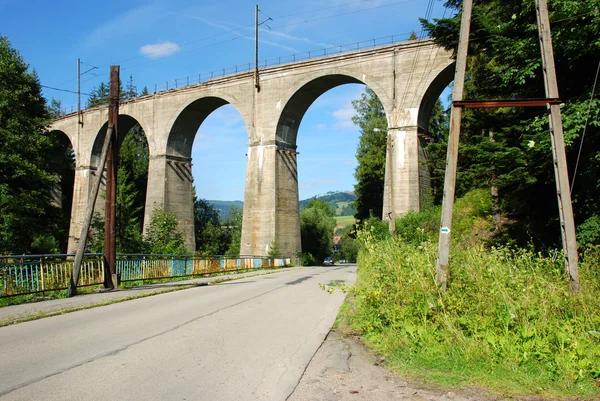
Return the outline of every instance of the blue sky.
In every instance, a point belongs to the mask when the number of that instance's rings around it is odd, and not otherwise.
[[[125,83],[131,75],[138,89],[147,86],[152,92],[155,84],[250,62],[254,60],[254,1],[228,0],[213,1],[191,0],[122,1],[106,0],[95,2],[64,0],[0,0],[0,34],[8,37],[30,66],[36,70],[43,85],[74,91],[76,87],[76,59],[82,59],[82,72],[93,67],[98,67],[82,77],[82,93],[88,93],[102,81],[107,81],[110,64],[121,64],[121,78]],[[421,35],[418,18],[427,16],[429,0],[268,0],[259,2],[260,20],[273,19],[260,27],[259,56],[261,60],[394,35],[407,37],[412,30]],[[298,136],[299,197],[303,199],[332,190],[353,190],[359,130],[350,122],[353,112],[351,101],[359,96],[365,87],[353,84],[335,88],[316,100],[303,118]],[[193,157],[193,173],[198,194],[201,198],[220,200],[243,200],[247,146],[247,135],[239,114],[232,106],[224,106],[210,115],[200,128],[194,142]],[[46,99],[57,98],[66,108],[76,104],[76,94],[44,89]],[[435,0],[431,14],[434,19],[444,16],[443,1]]]

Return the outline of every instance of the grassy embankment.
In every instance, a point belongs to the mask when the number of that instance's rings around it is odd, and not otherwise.
[[[336,224],[335,230],[342,229],[343,229],[350,225],[354,225],[356,220],[353,216],[335,216]]]
[[[550,397],[580,397],[584,399],[600,400],[600,247],[588,249],[581,259],[580,268],[583,290],[579,295],[570,293],[560,254],[556,259],[530,250],[489,246],[491,234],[490,203],[486,192],[474,191],[456,202],[453,230],[453,240],[449,286],[446,292],[439,291],[434,283],[440,208],[421,213],[413,213],[397,222],[398,237],[386,238],[385,227],[367,229],[358,234],[363,246],[359,256],[358,278],[338,318],[337,327],[343,332],[360,334],[366,344],[385,357],[390,367],[400,373],[450,387],[466,386],[483,387],[494,393],[509,395],[540,395]]]

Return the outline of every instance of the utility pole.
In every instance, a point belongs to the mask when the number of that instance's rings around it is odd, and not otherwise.
[[[259,21],[258,23],[259,15],[259,11],[258,4],[256,4],[255,11],[255,70],[254,75],[255,87],[258,93],[259,91],[260,93],[259,73],[258,68],[258,37]]]
[[[116,272],[116,200],[119,145],[118,140],[119,91],[119,78],[120,66],[110,66],[110,79],[109,102],[108,126],[113,128],[108,153],[106,165],[106,187],[105,220],[104,274],[104,284],[105,288],[112,289],[118,287],[118,282]],[[106,136],[110,133],[107,131]]]
[[[77,60],[77,111],[78,131],[78,135],[80,131],[81,121],[81,109],[80,94],[81,96],[80,89],[80,76],[81,78],[80,70],[80,66],[81,62],[79,57]]]
[[[578,259],[575,228],[564,142],[560,105],[556,103],[547,103],[546,106],[550,113],[549,118],[549,123],[553,152],[553,162],[556,184],[561,227],[561,233],[563,245],[566,271],[569,277],[571,289],[576,292],[581,290],[578,269]],[[536,0],[536,8],[544,78],[546,98],[559,98],[550,26],[549,22],[547,0]]]
[[[444,185],[441,223],[439,236],[438,255],[436,274],[436,284],[443,290],[447,288],[450,239],[450,234],[452,223],[452,216],[454,204],[458,151],[462,113],[462,108],[456,106],[454,102],[461,101],[463,97],[466,66],[473,0],[463,0],[461,25],[457,55],[456,65],[450,122],[450,134],[448,140],[447,156]]]
[[[546,97],[541,99],[477,100],[462,100],[468,44],[469,29],[472,6],[472,0],[464,0],[455,76],[445,177],[441,225],[439,238],[436,282],[441,290],[446,290],[448,277],[448,260],[457,162],[462,108],[536,107],[545,106],[550,112],[550,130],[552,142],[554,166],[566,271],[569,277],[571,289],[576,292],[581,289],[578,271],[578,260],[575,230],[569,184],[559,99],[547,5],[547,0],[536,0],[536,6]]]
[[[496,169],[494,163],[492,163],[491,170],[491,186],[492,208],[492,222],[494,225],[495,230],[498,230],[500,222],[499,201],[499,196],[498,189],[496,185],[496,180],[497,178],[496,173]],[[495,143],[494,134],[494,130],[489,130],[489,139],[491,143]]]
[[[259,44],[258,39],[259,26],[273,19],[267,16],[267,19],[259,23],[259,9],[257,4],[255,10],[255,68],[254,75],[255,87],[258,93],[260,90],[260,81],[258,65],[259,62],[258,49]],[[266,26],[270,29],[268,25]]]
[[[97,68],[94,66],[81,74],[81,61],[79,57],[77,60],[77,103],[78,133],[79,135],[81,125],[83,127],[83,122],[81,112],[81,76]]]
[[[109,113],[109,121],[107,130],[102,148],[99,165],[89,198],[86,216],[80,235],[73,267],[73,272],[69,284],[67,297],[71,297],[76,295],[78,281],[92,218],[102,179],[104,167],[107,163],[108,155],[114,151],[113,140],[116,144],[116,120],[113,113]],[[112,91],[113,87],[117,88],[116,94],[117,117],[118,115],[118,97],[119,67],[111,66],[110,84],[111,94],[116,93]],[[108,266],[105,253],[104,267]],[[107,276],[105,268],[105,286],[107,285],[106,278]],[[111,169],[107,167],[107,174]],[[112,285],[112,273],[110,277]],[[116,74],[112,73],[115,68]],[[108,216],[108,207],[106,212]],[[114,288],[110,286],[106,288]],[[113,83],[116,82],[116,87]],[[105,231],[105,238],[107,236]]]

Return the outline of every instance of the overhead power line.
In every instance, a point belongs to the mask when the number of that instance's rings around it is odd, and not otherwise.
[[[69,90],[52,87],[44,85],[42,85],[40,86],[49,89],[58,91],[71,93],[76,94],[79,92]],[[82,92],[80,93],[86,95],[90,96],[92,94]]]

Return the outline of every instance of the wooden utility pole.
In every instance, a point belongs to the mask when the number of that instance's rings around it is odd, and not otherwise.
[[[564,142],[560,105],[555,103],[547,103],[547,108],[550,112],[549,121],[553,152],[553,162],[557,192],[559,210],[566,271],[569,277],[572,290],[577,291],[581,289],[578,270],[578,259],[575,228]],[[549,22],[547,0],[536,0],[536,6],[540,45],[541,49],[546,98],[559,98],[550,26]]]
[[[454,102],[463,100],[464,85],[470,29],[470,24],[472,9],[472,0],[463,0],[461,27],[458,46],[454,84],[450,122],[450,132],[448,140],[447,159],[446,163],[440,232],[439,234],[438,255],[436,274],[436,284],[443,290],[447,288],[450,239],[450,234],[452,223],[452,215],[454,202],[458,152],[462,111],[462,107],[456,106]]]
[[[105,288],[112,289],[118,285],[116,274],[116,200],[119,145],[118,140],[119,91],[120,87],[119,82],[119,74],[120,70],[119,66],[110,66],[110,79],[109,102],[108,126],[114,128],[111,132],[112,136],[109,146],[108,155],[106,165],[106,191],[105,214],[105,238],[104,261],[104,284]]]
[[[552,141],[554,165],[566,270],[569,276],[571,287],[575,292],[581,289],[578,271],[578,261],[575,230],[569,184],[559,99],[547,5],[546,0],[536,0],[536,6],[546,93],[546,99],[473,100],[462,100],[466,63],[470,20],[472,8],[472,0],[464,0],[455,75],[447,158],[444,187],[441,225],[439,238],[436,282],[442,291],[446,289],[448,277],[448,261],[455,183],[462,108],[534,107],[546,106],[550,113],[550,128]]]
[[[496,173],[496,169],[494,163],[492,163],[491,170],[491,187],[492,209],[492,222],[494,225],[494,229],[497,230],[499,229],[500,220],[499,201],[499,197],[498,188],[496,185],[496,180],[497,178]],[[494,134],[494,130],[489,130],[489,139],[491,143],[495,143]]]
[[[110,85],[109,122],[102,149],[99,164],[92,190],[88,199],[88,204],[86,216],[80,235],[74,263],[72,276],[70,280],[67,296],[70,297],[76,295],[77,285],[85,250],[94,210],[100,187],[105,164],[109,164],[108,159],[110,154],[112,160],[117,159],[113,153],[117,147],[112,145],[116,143],[116,123],[118,115],[119,77],[119,67],[111,66]],[[107,255],[105,251],[104,261],[105,271],[105,280],[104,285],[107,286],[107,276],[111,283],[107,288],[113,288],[112,283],[112,276],[110,268],[107,269]],[[116,114],[110,112],[113,103],[113,94],[116,94]],[[108,202],[108,184],[107,182],[107,204]],[[109,237],[107,232],[105,232],[105,238]],[[114,244],[114,234],[113,237],[113,250],[115,249]],[[111,169],[107,167],[107,174]],[[108,208],[107,206],[106,211],[108,217]],[[116,170],[113,175],[116,177]],[[116,260],[116,253],[113,259]],[[112,88],[116,88],[116,92]]]
[[[70,282],[67,296],[70,297],[76,295],[76,291],[79,275],[87,241],[89,230],[90,227],[102,177],[102,173],[107,157],[110,143],[113,136],[113,127],[109,126],[106,134],[101,153],[99,166],[96,175],[88,201],[87,212],[85,220],[80,235],[73,268],[73,273]]]

